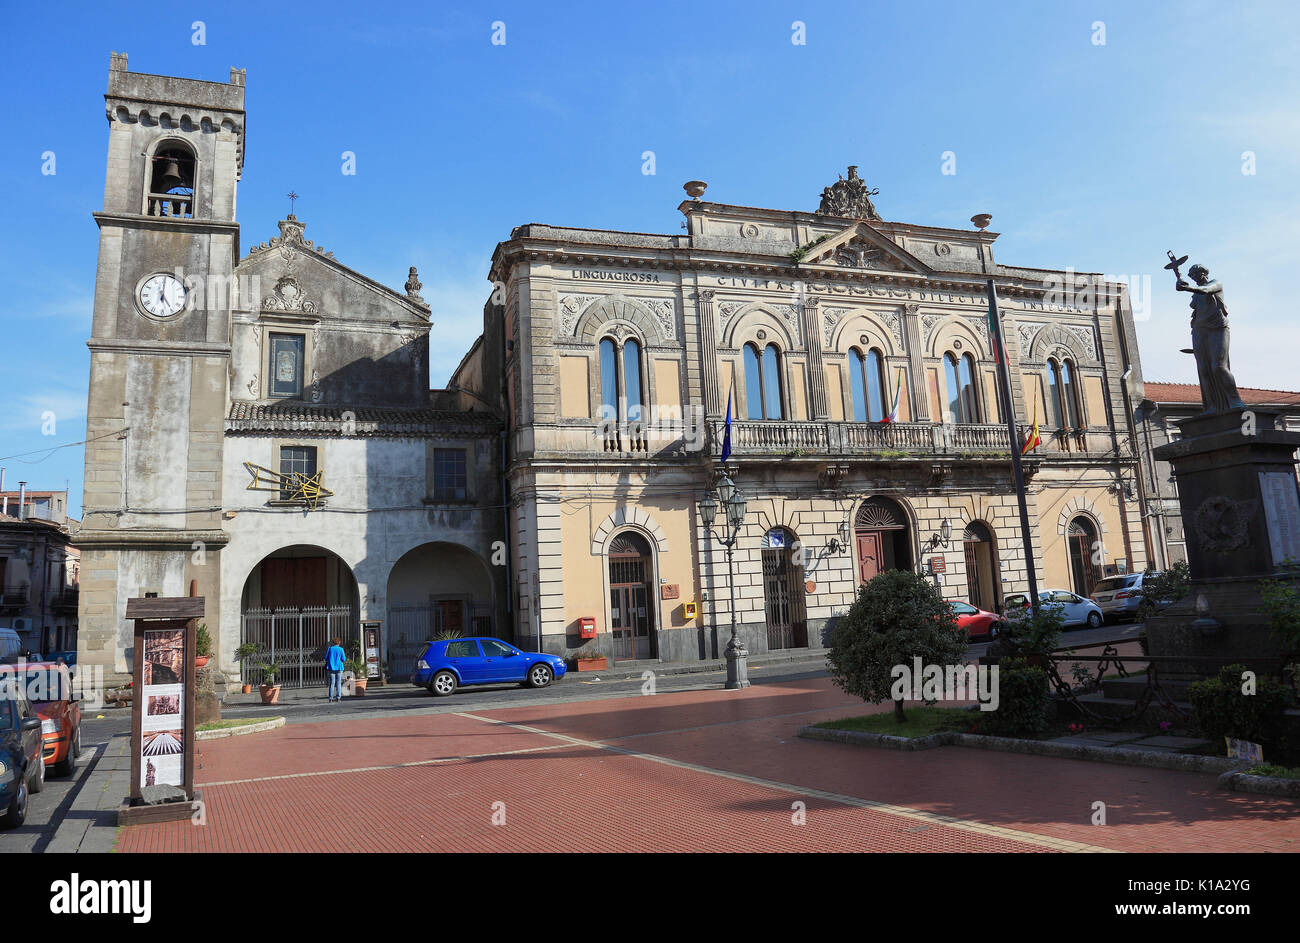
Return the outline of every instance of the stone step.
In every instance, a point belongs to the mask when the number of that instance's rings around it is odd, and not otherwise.
[[[1125,677],[1103,677],[1101,684],[1102,691],[1107,698],[1136,699],[1147,686],[1147,678],[1145,670]],[[1173,701],[1189,701],[1189,688],[1192,681],[1179,679],[1159,680],[1161,690]]]
[[[1078,701],[1092,711],[1107,718],[1118,719],[1131,714],[1136,706],[1138,690],[1133,697],[1107,696],[1101,693],[1092,693],[1078,696]],[[1174,703],[1177,708],[1185,712],[1186,717],[1181,717],[1166,708],[1157,700],[1153,700],[1141,718],[1142,723],[1167,720],[1177,723],[1186,723],[1193,713],[1190,703],[1174,699]]]

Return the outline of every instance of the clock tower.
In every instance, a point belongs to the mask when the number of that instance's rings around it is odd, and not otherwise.
[[[243,165],[245,123],[243,70],[232,69],[228,84],[129,72],[126,54],[112,54],[106,102],[109,144],[103,212],[94,213],[100,237],[93,315],[82,528],[76,541],[82,552],[78,658],[81,665],[100,665],[109,684],[129,672],[131,629],[124,616],[129,597],[186,595],[193,580],[207,601],[205,622],[217,625],[221,547],[227,542],[221,523],[221,477],[224,422],[228,401],[233,273],[239,252],[239,227],[235,221],[236,189]]]

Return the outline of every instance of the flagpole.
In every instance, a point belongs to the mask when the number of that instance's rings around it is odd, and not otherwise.
[[[1011,393],[1009,370],[993,278],[989,278],[986,285],[989,308],[989,321],[997,364],[1002,410],[1007,425],[1014,482],[1018,501],[1025,560],[1025,566],[1028,582],[1030,611],[1035,614],[1038,609],[1038,588],[1032,548],[1032,537],[1021,460],[1021,449]]]

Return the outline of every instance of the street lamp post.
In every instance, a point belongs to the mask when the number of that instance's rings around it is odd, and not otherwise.
[[[746,514],[746,500],[725,473],[715,486],[717,497],[710,491],[700,503],[700,512],[708,534],[725,546],[730,596],[731,636],[724,654],[727,662],[726,689],[738,689],[750,686],[747,671],[747,652],[737,634],[733,562],[733,550]],[[713,527],[720,504],[724,511],[726,527],[722,536],[715,532]]]

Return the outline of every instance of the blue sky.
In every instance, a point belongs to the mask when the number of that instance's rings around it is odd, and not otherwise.
[[[244,248],[273,236],[294,188],[307,236],[359,271],[400,289],[410,265],[418,265],[433,312],[432,385],[441,385],[479,331],[490,252],[516,225],[532,221],[653,232],[679,232],[683,181],[704,178],[714,201],[814,210],[821,190],[852,162],[880,193],[875,204],[886,219],[965,228],[972,213],[991,212],[1002,263],[1121,274],[1151,287],[1138,329],[1146,378],[1195,382],[1195,370],[1185,354],[1187,308],[1161,267],[1167,248],[1206,263],[1224,282],[1234,326],[1233,365],[1241,386],[1300,389],[1294,355],[1300,335],[1284,274],[1293,270],[1300,202],[1300,5],[1292,3],[944,3],[791,2],[600,4],[23,4],[6,0],[8,118],[0,168],[9,185],[0,240],[6,408],[0,416],[0,455],[9,487],[70,488],[73,514],[80,510],[82,449],[9,457],[84,439],[89,331],[98,242],[91,212],[102,207],[107,135],[103,104],[111,49],[129,53],[131,70],[227,81],[230,65],[247,68],[247,159],[237,207]],[[344,150],[356,153],[356,175],[340,172]],[[505,22],[505,45],[491,44],[494,21]],[[793,22],[805,23],[806,45],[792,44]],[[942,174],[943,152],[955,153],[957,173]],[[655,175],[641,173],[646,150],[655,152]],[[46,151],[54,151],[56,174],[41,174]],[[54,435],[41,434],[46,411],[56,414]],[[203,22],[205,45],[193,44],[195,21]],[[1254,153],[1254,174],[1242,173],[1246,151]]]

